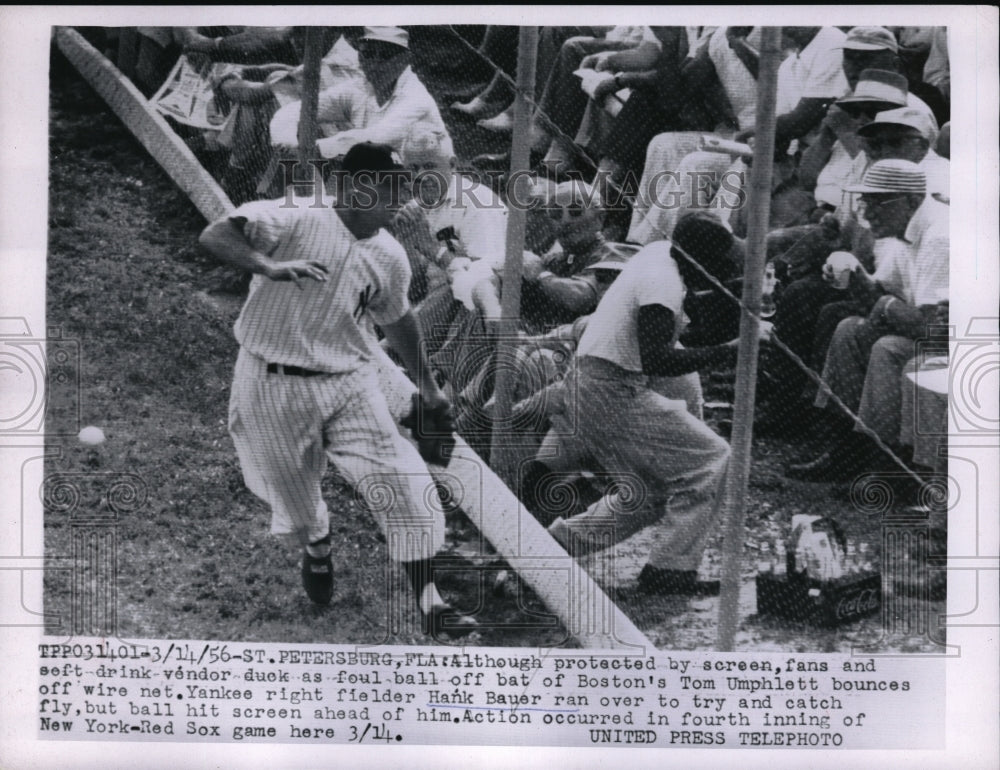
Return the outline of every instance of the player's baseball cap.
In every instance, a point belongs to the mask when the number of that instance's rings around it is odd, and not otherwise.
[[[892,32],[881,26],[857,26],[848,31],[845,42],[839,47],[849,50],[865,51],[888,50],[898,54],[898,44]]]
[[[382,26],[378,27],[365,27],[364,32],[360,40],[387,43],[399,46],[405,49],[409,49],[409,37],[408,32],[399,27],[389,26]]]
[[[926,195],[926,174],[917,164],[901,159],[886,159],[872,164],[865,173],[861,184],[845,188],[847,192],[858,193],[898,193]]]
[[[362,142],[351,147],[344,156],[341,165],[342,170],[350,175],[361,173],[377,174],[381,172],[403,171],[403,167],[393,149],[389,145],[366,142]]]
[[[925,111],[911,107],[903,107],[898,109],[888,110],[878,113],[871,122],[863,126],[857,131],[860,136],[871,136],[877,133],[881,126],[903,126],[916,130],[925,139],[932,144],[936,141],[938,133],[932,115]]]

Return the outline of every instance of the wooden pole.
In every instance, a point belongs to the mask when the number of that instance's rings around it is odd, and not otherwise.
[[[303,66],[303,90],[298,131],[298,158],[301,174],[307,174],[306,169],[310,169],[309,174],[313,175],[313,183],[322,184],[322,179],[316,179],[316,168],[309,165],[309,160],[319,160],[316,145],[318,134],[317,116],[320,81],[320,69],[324,52],[321,47],[323,36],[323,27],[308,27],[305,32]],[[309,195],[315,191],[310,189]]]
[[[534,90],[538,37],[538,27],[520,27],[516,91],[514,104],[513,135],[509,180],[514,183],[510,198],[506,237],[506,250],[501,299],[502,320],[496,360],[501,363],[496,373],[494,423],[491,445],[491,465],[499,477],[510,487],[514,487],[517,457],[509,445],[507,426],[510,417],[515,384],[513,374],[502,362],[511,357],[520,315],[521,280],[526,223],[525,203],[528,197],[529,181],[527,176],[530,148],[530,110],[528,99],[534,97]]]
[[[750,180],[747,250],[742,295],[744,307],[741,319],[731,446],[732,453],[725,485],[724,512],[724,551],[718,641],[719,651],[731,651],[740,621],[739,602],[746,494],[750,462],[759,339],[759,316],[765,260],[765,240],[769,218],[775,142],[777,72],[781,59],[781,27],[763,27],[758,79],[758,99],[754,157]]]

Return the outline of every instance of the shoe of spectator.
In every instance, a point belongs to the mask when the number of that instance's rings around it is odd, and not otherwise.
[[[319,605],[328,605],[332,599],[333,591],[333,567],[331,554],[321,558],[313,557],[306,550],[303,554],[302,575],[303,586],[307,595],[312,602]]]
[[[647,563],[642,569],[638,577],[639,588],[646,593],[661,595],[707,596],[715,596],[719,594],[721,585],[719,580],[699,580],[697,570],[678,570],[657,568]]]
[[[451,109],[455,111],[473,118],[479,119],[488,116],[494,116],[505,109],[503,104],[489,102],[477,96],[466,102],[461,102],[457,101],[451,104]]]

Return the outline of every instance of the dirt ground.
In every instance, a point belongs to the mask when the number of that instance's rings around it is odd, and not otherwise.
[[[99,446],[82,445],[74,436],[51,442],[60,453],[47,464],[47,474],[136,474],[147,497],[119,516],[116,529],[118,635],[122,638],[175,638],[294,642],[424,644],[399,573],[387,563],[384,539],[370,517],[332,472],[325,484],[335,541],[336,589],[329,608],[311,606],[299,586],[299,552],[269,536],[267,507],[246,490],[226,427],[228,388],[237,349],[231,330],[240,304],[231,296],[210,293],[217,267],[196,245],[204,220],[97,97],[57,55],[52,70],[47,324],[80,345],[80,425],[100,425],[108,439]],[[829,631],[757,615],[753,578],[762,545],[782,538],[793,513],[833,514],[853,540],[870,544],[874,559],[879,559],[886,509],[852,505],[846,485],[792,483],[781,475],[783,465],[818,449],[804,442],[756,438],[748,493],[739,650],[823,652],[869,647],[883,651],[928,652],[944,641],[938,620],[945,603],[894,596],[886,620],[897,629],[885,632],[880,614]],[[530,591],[497,597],[491,589],[497,566],[488,555],[476,553],[474,532],[455,518],[451,557],[455,570],[444,573],[441,586],[460,609],[477,614],[483,629],[464,643],[499,647],[573,645],[562,627]],[[605,555],[606,589],[626,614],[662,649],[712,649],[716,643],[718,598],[690,600],[646,596],[633,589],[648,544],[639,535]],[[67,515],[50,501],[45,513],[45,547],[49,559],[73,554],[74,529]],[[46,577],[46,612],[61,616],[48,631],[66,634],[73,589],[67,574],[52,570]],[[465,123],[452,125],[460,155],[501,148],[498,140]],[[421,74],[444,106],[444,92],[466,60],[457,53],[450,69]],[[48,431],[71,431],[76,418],[71,403],[50,403]],[[731,401],[731,385],[724,374],[709,380],[708,401]],[[718,572],[719,542],[711,544],[707,570]],[[709,423],[715,425],[727,412],[710,409]]]

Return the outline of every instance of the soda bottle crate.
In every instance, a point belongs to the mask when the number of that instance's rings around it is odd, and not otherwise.
[[[824,581],[806,576],[769,573],[758,574],[756,581],[758,614],[767,615],[805,622],[824,627],[833,627],[845,624],[880,611],[882,604],[882,587],[881,574],[877,572],[851,573],[839,578]]]

